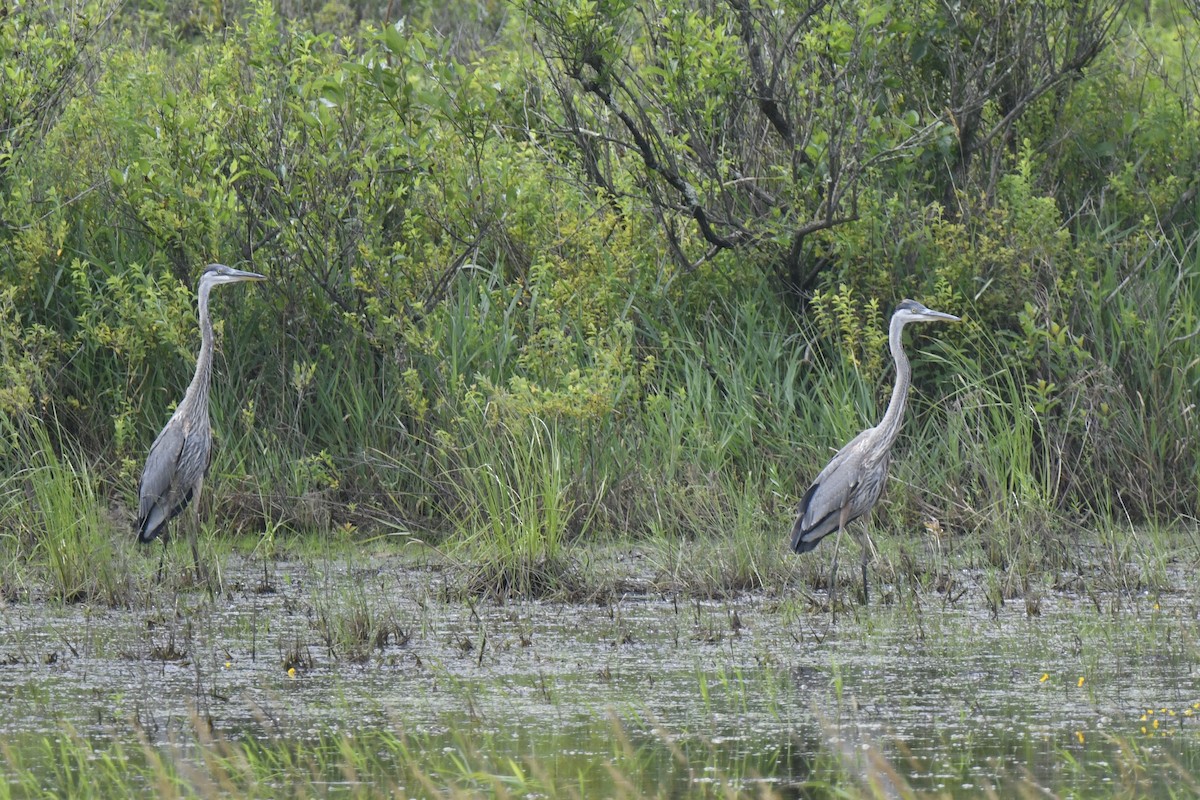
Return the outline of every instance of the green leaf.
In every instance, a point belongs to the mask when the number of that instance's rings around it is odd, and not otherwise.
[[[399,56],[406,55],[408,50],[408,43],[404,36],[392,26],[389,26],[383,30],[383,38],[385,47],[393,54]]]

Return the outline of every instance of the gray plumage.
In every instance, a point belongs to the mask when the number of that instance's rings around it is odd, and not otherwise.
[[[266,280],[264,275],[239,270],[220,264],[209,264],[204,270],[198,282],[198,308],[201,343],[194,376],[182,400],[165,426],[153,442],[139,484],[139,507],[136,526],[139,542],[150,543],[163,532],[168,522],[186,508],[189,502],[198,501],[203,481],[208,469],[211,453],[211,429],[208,408],[209,390],[213,356],[213,330],[209,312],[209,293],[214,286],[227,283]]]
[[[800,501],[791,536],[791,549],[798,553],[810,551],[826,536],[840,530],[870,511],[882,492],[886,480],[892,447],[901,425],[911,376],[910,364],[902,346],[902,332],[906,323],[920,321],[959,321],[958,317],[929,309],[918,302],[906,299],[899,303],[891,319],[889,330],[889,343],[896,369],[896,381],[887,410],[879,424],[862,432],[836,453],[827,466],[821,471]],[[864,549],[863,572],[865,598],[866,590],[866,553]]]

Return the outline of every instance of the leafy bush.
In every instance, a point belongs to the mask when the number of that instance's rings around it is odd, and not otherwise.
[[[418,4],[404,21],[375,28],[361,5],[258,2],[226,5],[24,7],[0,34],[11,79],[0,85],[0,413],[53,415],[52,451],[82,454],[100,491],[130,506],[142,457],[190,377],[196,345],[194,278],[206,261],[231,261],[270,275],[272,283],[214,299],[218,348],[211,409],[218,446],[209,485],[220,520],[241,529],[391,525],[438,536],[479,537],[483,525],[464,499],[494,475],[493,518],[507,513],[536,546],[515,560],[534,565],[583,529],[679,539],[725,529],[756,543],[784,529],[797,495],[837,446],[877,418],[891,382],[885,327],[893,303],[906,295],[966,318],[958,328],[908,333],[916,369],[910,424],[899,445],[914,467],[879,518],[905,527],[930,514],[965,529],[998,531],[1012,502],[1038,515],[1166,517],[1188,512],[1197,494],[1193,403],[1200,361],[1194,178],[1187,170],[1200,146],[1189,45],[1198,20],[1154,8],[1148,18],[1115,2],[890,6],[831,2],[810,15],[780,3],[658,4],[533,0],[521,6]],[[550,502],[560,519],[553,536],[526,523]],[[764,572],[742,558],[730,584]]]

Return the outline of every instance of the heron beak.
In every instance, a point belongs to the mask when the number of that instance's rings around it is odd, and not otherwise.
[[[267,276],[258,273],[233,269],[231,268],[230,273],[230,277],[240,281],[263,281],[268,280]]]
[[[931,321],[936,321],[957,322],[962,321],[960,317],[946,313],[928,309],[925,313],[926,318]]]

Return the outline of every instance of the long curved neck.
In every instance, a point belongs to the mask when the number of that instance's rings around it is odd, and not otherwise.
[[[882,419],[877,427],[889,443],[894,440],[898,433],[906,404],[911,377],[910,363],[902,347],[902,333],[905,322],[893,315],[889,331],[889,343],[896,370],[896,381],[888,406]]]
[[[214,336],[209,310],[210,283],[202,280],[198,294],[198,313],[201,336],[201,343],[194,376],[185,394],[184,402],[202,402],[207,399],[213,358]]]

